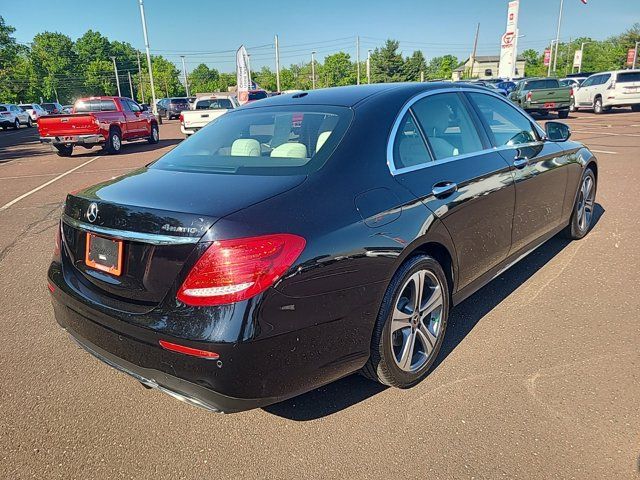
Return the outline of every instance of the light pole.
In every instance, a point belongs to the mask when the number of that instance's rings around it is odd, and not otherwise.
[[[370,84],[371,82],[371,54],[372,50],[368,48],[367,53],[367,62],[366,67],[367,83]]]
[[[549,58],[549,62],[547,76],[550,77],[551,75],[551,71],[552,63],[551,58]],[[558,40],[553,40],[552,39],[550,49],[551,47],[551,51],[550,56],[553,51],[554,47],[554,45],[557,41]]]
[[[188,97],[190,97],[190,95],[188,83],[188,79],[187,72],[185,64],[185,56],[181,55],[182,64],[183,70],[184,81],[185,85],[186,95]]]
[[[149,73],[152,98],[152,110],[155,116],[158,116],[157,111],[155,90],[153,78],[152,66],[151,59],[150,50],[147,31],[146,21],[145,17],[144,10],[143,0],[139,0],[140,11],[145,45]]]
[[[113,62],[114,69],[116,80],[117,86],[118,96],[121,97],[121,92],[118,73],[115,57],[116,56],[111,56],[111,58]]]
[[[581,49],[580,60],[578,68],[578,73],[581,73],[582,68],[582,64],[584,56],[584,48],[586,44],[593,43],[591,42],[582,42],[581,45]]]
[[[276,83],[277,91],[279,92],[281,91],[280,78],[280,63],[279,48],[279,44],[278,35],[275,35],[274,43],[275,43],[275,55],[276,77]]]
[[[555,43],[556,44],[554,58],[553,67],[554,73],[557,69],[557,58],[559,42],[560,33],[561,25],[563,10],[563,4],[564,0],[560,0],[560,6],[558,19],[557,30],[556,36]]]
[[[357,85],[360,85],[360,39],[358,35],[356,38],[356,56],[357,70],[356,68],[357,75],[356,82],[357,80]]]
[[[635,45],[634,56],[633,60],[632,69],[634,69],[636,68],[636,64],[638,57],[638,47],[640,43],[639,41],[636,41]]]
[[[311,60],[312,80],[312,89],[315,89],[316,87],[315,70],[315,57],[316,51],[312,51],[311,54]]]

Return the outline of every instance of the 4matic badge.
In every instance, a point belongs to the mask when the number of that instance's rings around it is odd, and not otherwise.
[[[194,234],[198,232],[198,228],[192,227],[172,226],[168,224],[164,224],[161,228],[161,229],[169,232],[184,233]]]

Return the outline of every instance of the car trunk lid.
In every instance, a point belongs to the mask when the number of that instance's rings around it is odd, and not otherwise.
[[[302,182],[305,177],[261,177],[178,172],[143,168],[121,177],[67,196],[63,218],[63,240],[68,265],[79,282],[103,299],[108,304],[110,300],[127,304],[136,309],[152,308],[163,300],[167,294],[188,272],[182,271],[199,256],[198,241],[214,224],[219,218],[292,188]],[[91,264],[87,247],[90,234],[122,242],[121,270],[119,274],[102,271]]]

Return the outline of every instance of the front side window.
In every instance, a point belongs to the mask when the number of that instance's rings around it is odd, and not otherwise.
[[[406,113],[401,122],[394,141],[394,162],[396,169],[400,169],[423,164],[432,160],[419,129],[411,112]]]
[[[595,77],[589,77],[582,83],[581,87],[587,87],[592,85]]]
[[[177,171],[255,175],[305,175],[321,167],[342,138],[351,121],[352,113],[349,108],[328,106],[281,106],[245,110],[236,109],[208,124],[202,131],[181,143],[177,147],[153,164],[152,168]]]
[[[482,142],[468,110],[457,93],[444,93],[427,96],[413,104],[412,109],[426,136],[436,160],[472,153],[483,150]]]
[[[469,93],[468,96],[478,109],[482,118],[488,126],[493,138],[494,146],[514,146],[534,142],[538,140],[531,122],[517,110],[505,102],[492,96],[478,93]]]

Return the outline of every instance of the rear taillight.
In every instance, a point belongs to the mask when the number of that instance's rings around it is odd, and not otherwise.
[[[179,118],[180,123],[184,123],[184,117],[182,113],[180,113]]]
[[[210,246],[192,268],[177,295],[178,300],[191,306],[212,306],[232,303],[248,299],[264,291],[275,283],[292,265],[304,249],[306,242],[304,238],[290,234],[273,234],[256,237],[216,241]]]
[[[570,88],[570,97],[573,97],[574,96],[574,92],[573,88]]]
[[[532,92],[529,91],[526,96],[527,101],[531,101],[532,97]]]

